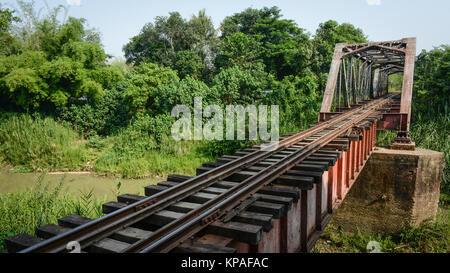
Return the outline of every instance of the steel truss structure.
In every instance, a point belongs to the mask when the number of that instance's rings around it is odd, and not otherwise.
[[[401,102],[398,113],[390,113],[384,117],[389,120],[389,125],[379,129],[398,130],[398,136],[395,142],[406,143],[412,143],[409,134],[410,128],[412,91],[413,87],[416,50],[416,38],[406,38],[396,41],[375,42],[371,43],[350,44],[342,43],[336,45],[321,110],[319,121],[323,121],[333,114],[343,112],[365,101],[374,99],[388,94],[389,75],[397,73],[403,73],[403,82],[401,96]]]

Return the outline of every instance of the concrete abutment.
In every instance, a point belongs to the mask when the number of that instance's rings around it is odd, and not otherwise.
[[[356,182],[351,189],[342,205],[337,212],[333,220],[334,225],[341,226],[344,231],[354,232],[358,229],[364,233],[393,233],[398,232],[405,226],[417,226],[427,219],[435,217],[437,213],[440,193],[440,186],[444,164],[444,154],[430,150],[418,149],[413,151],[401,150],[392,150],[384,148],[376,148]]]

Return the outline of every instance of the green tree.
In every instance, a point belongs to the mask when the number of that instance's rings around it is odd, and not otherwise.
[[[176,61],[174,65],[174,69],[178,71],[179,76],[182,78],[189,76],[199,79],[202,77],[203,70],[206,68],[201,58],[198,54],[191,50],[185,50],[177,52],[177,57]]]
[[[217,47],[219,40],[218,36],[211,18],[207,16],[205,10],[200,10],[197,16],[193,15],[188,23],[188,33],[192,40],[190,45],[190,49],[196,52],[202,58],[203,62],[208,69],[212,69],[214,65],[214,60],[216,55]]]
[[[351,24],[346,23],[340,24],[333,20],[329,20],[319,25],[313,40],[313,56],[311,64],[312,64],[314,73],[328,73],[334,53],[335,45],[338,43],[363,43],[367,42],[367,38],[361,29],[355,27]]]
[[[221,25],[222,38],[230,36],[238,32],[241,32],[252,37],[262,44],[263,50],[261,56],[268,72],[274,74],[280,79],[287,75],[296,74],[309,65],[309,59],[311,52],[311,47],[309,41],[309,35],[303,32],[305,31],[298,27],[293,20],[282,19],[281,10],[276,7],[269,8],[265,7],[259,10],[250,8],[226,18]]]
[[[134,71],[128,75],[128,86],[123,95],[126,104],[128,108],[129,114],[133,117],[141,117],[147,112],[151,114],[155,110],[150,107],[154,104],[156,97],[156,90],[160,86],[179,81],[177,73],[170,68],[151,63],[143,63],[140,65],[135,67]]]
[[[264,65],[260,64],[256,64],[248,69],[244,70],[236,66],[224,69],[218,74],[217,74],[213,80],[212,85],[213,92],[217,94],[223,105],[241,104],[245,105],[250,104],[254,104],[262,98],[263,91],[267,86],[267,74],[264,70]]]
[[[13,23],[21,21],[19,17],[14,16],[14,11],[7,8],[2,10],[0,3],[0,55],[9,55],[14,54],[18,52],[20,48],[20,44],[18,40],[11,34],[11,30]]]
[[[203,79],[209,78],[214,68],[214,62],[217,50],[217,45],[219,40],[211,18],[207,16],[204,9],[196,15],[192,16],[189,21],[182,18],[178,12],[171,12],[168,17],[156,17],[153,23],[149,23],[144,26],[139,35],[132,37],[129,43],[124,46],[124,50],[127,63],[133,63],[138,65],[143,62],[150,62],[169,67],[173,69],[181,69],[180,76],[185,77],[186,73],[193,72],[196,78],[200,68],[201,75]],[[191,53],[195,53],[201,59],[201,65],[198,59]]]
[[[217,94],[212,90],[203,82],[190,76],[189,76],[178,82],[174,81],[166,85],[162,85],[157,89],[152,109],[159,114],[170,113],[175,105],[184,105],[189,106],[193,111],[194,98],[199,97],[203,98],[203,103],[206,105],[217,104],[218,102]]]
[[[11,10],[7,8],[6,9],[2,9],[0,3],[0,30],[2,34],[5,32],[9,32],[11,27],[11,25],[15,20],[16,22],[20,20],[19,18],[14,16],[14,11]]]
[[[221,68],[223,67],[228,68],[234,65],[241,67],[247,67],[254,62],[261,61],[260,58],[262,50],[262,44],[252,37],[240,32],[238,32],[225,37],[219,47],[219,53],[216,59],[216,65]]]
[[[138,65],[143,62],[151,62],[166,66],[172,66],[176,58],[176,52],[184,50],[189,50],[193,39],[188,34],[188,23],[181,16],[178,12],[171,12],[168,17],[164,16],[159,16],[155,18],[155,23],[149,23],[144,26],[139,35],[133,37],[129,43],[125,45],[123,49],[128,63],[134,63]]]
[[[264,98],[265,104],[280,105],[280,128],[290,131],[304,129],[310,124],[316,121],[320,105],[319,98],[318,81],[317,76],[312,73],[309,73],[301,77],[295,76],[287,76],[281,81],[271,81],[271,91]]]
[[[443,45],[429,51],[423,50],[417,59],[416,65],[415,76],[414,95],[415,97],[413,101],[417,109],[418,110],[423,112],[444,113],[447,117],[449,113],[448,107],[450,103],[450,45]]]
[[[30,31],[22,36],[17,36],[23,45],[21,52],[7,56],[0,56],[0,88],[1,104],[6,105],[13,104],[20,109],[28,111],[39,110],[52,111],[57,107],[75,103],[80,100],[97,101],[103,94],[105,88],[110,88],[117,82],[125,78],[118,68],[106,66],[107,56],[101,45],[97,35],[85,27],[86,21],[82,19],[70,18],[64,23],[60,23],[57,19],[57,9],[42,20],[36,15],[32,7],[33,2],[27,3],[20,1],[24,6],[25,14],[29,14],[23,24],[30,27],[19,27],[23,32]]]

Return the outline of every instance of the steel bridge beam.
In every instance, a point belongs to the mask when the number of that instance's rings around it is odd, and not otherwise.
[[[333,59],[332,60],[328,81],[326,87],[323,101],[321,111],[323,113],[330,112],[331,110],[335,90],[342,59],[344,53],[343,49],[348,45],[344,43],[341,43],[336,45]]]
[[[402,116],[402,122],[400,129],[400,131],[409,132],[410,127],[411,113],[411,107],[413,86],[414,76],[415,63],[416,49],[416,38],[409,38],[403,39],[406,44],[406,48],[404,70],[401,105],[400,113],[405,116]]]

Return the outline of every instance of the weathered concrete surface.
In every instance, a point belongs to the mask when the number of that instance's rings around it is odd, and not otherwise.
[[[416,148],[416,146],[414,142],[408,144],[402,143],[394,143],[391,145],[391,149],[394,150],[403,150],[414,151]]]
[[[353,232],[358,229],[365,233],[388,233],[400,231],[404,225],[411,226],[417,226],[425,220],[435,216],[437,212],[440,192],[440,185],[444,164],[444,154],[430,150],[418,149],[414,151],[391,150],[383,148],[376,148],[369,161],[338,211],[333,220],[334,225],[342,226],[345,231]]]

